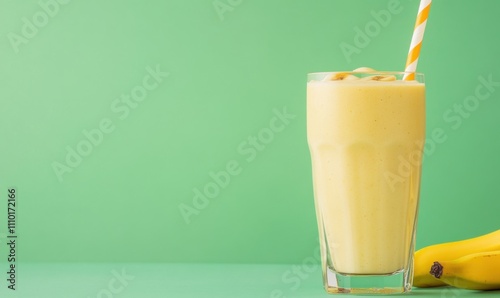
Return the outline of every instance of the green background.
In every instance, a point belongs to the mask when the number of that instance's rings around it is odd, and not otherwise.
[[[305,81],[307,72],[353,69],[363,65],[383,70],[403,70],[419,1],[400,1],[401,10],[358,52],[348,57],[341,52],[341,43],[354,44],[356,26],[362,29],[375,20],[371,12],[386,9],[389,1],[368,0],[266,1],[76,1],[58,5],[58,9],[38,31],[15,49],[11,41],[13,34],[22,35],[23,17],[31,21],[42,9],[38,1],[0,1],[0,157],[1,237],[5,239],[5,223],[7,188],[16,186],[18,197],[19,262],[50,262],[299,263],[312,253],[318,244],[305,125]],[[430,139],[433,129],[443,129],[447,139],[425,156],[417,246],[470,237],[498,229],[500,148],[500,90],[499,86],[466,117],[460,115],[461,125],[457,129],[442,115],[474,93],[481,76],[500,83],[499,1],[471,1],[434,0],[418,68],[427,78],[427,132]],[[74,169],[59,181],[51,165],[55,162],[64,163],[68,150],[86,139],[82,131],[96,129],[103,119],[109,119],[115,127]],[[237,163],[240,171],[187,223],[178,206],[193,205],[194,191],[214,182],[209,173],[223,171],[231,160]],[[111,109],[114,101],[143,83],[147,69],[158,67],[169,75],[123,119]],[[276,112],[284,110],[295,117],[260,148],[252,160],[237,147],[250,148],[249,138],[267,130]],[[224,3],[227,10],[218,13],[214,4]]]

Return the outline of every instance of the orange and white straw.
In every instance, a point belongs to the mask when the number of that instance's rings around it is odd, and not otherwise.
[[[407,80],[414,80],[416,70],[425,29],[429,13],[432,0],[421,0],[418,13],[416,22],[413,34],[406,64],[405,72],[407,72],[410,74],[405,74],[404,79]]]

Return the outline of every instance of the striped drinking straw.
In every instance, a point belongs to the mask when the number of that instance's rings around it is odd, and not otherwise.
[[[423,38],[426,25],[429,13],[432,0],[421,0],[418,12],[416,23],[414,29],[409,52],[406,64],[405,72],[409,72],[409,74],[405,74],[404,79],[407,80],[414,80],[415,74],[416,69],[418,61]]]

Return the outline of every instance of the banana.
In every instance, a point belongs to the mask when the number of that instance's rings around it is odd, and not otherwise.
[[[359,78],[355,76],[345,72],[340,72],[338,73],[334,73],[324,78],[323,81],[329,81],[346,80],[356,80]]]
[[[433,245],[421,249],[416,252],[414,256],[414,272],[413,285],[417,287],[429,287],[442,286],[447,285],[442,281],[435,278],[429,273],[429,269],[435,261],[450,261],[466,255],[482,252],[500,250],[500,229],[491,233],[474,238],[464,240]]]
[[[392,75],[373,75],[375,76],[370,76],[362,78],[362,80],[377,81],[395,81],[396,79],[396,77]]]
[[[477,253],[464,256],[452,261],[437,261],[432,265],[430,274],[449,285],[459,288],[474,290],[489,290],[500,289],[500,250],[495,251]]]
[[[371,68],[367,67],[360,67],[358,68],[353,70],[353,72],[375,72],[375,70]]]

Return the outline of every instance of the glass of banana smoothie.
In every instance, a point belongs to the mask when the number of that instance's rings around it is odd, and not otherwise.
[[[307,135],[312,165],[314,195],[321,249],[324,285],[328,293],[377,294],[402,293],[410,291],[412,286],[413,258],[416,220],[418,206],[423,144],[425,140],[425,91],[424,76],[418,73],[390,72],[379,72],[366,68],[351,72],[308,73],[307,94]]]

